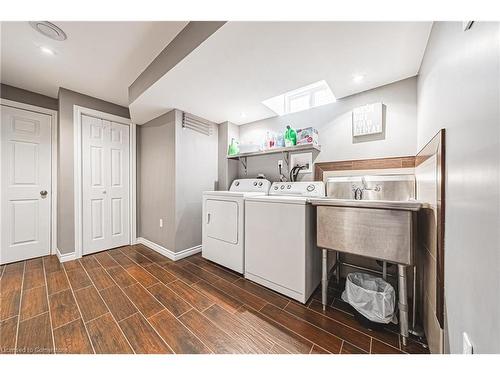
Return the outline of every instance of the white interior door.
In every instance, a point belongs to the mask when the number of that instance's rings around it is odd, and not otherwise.
[[[82,115],[82,207],[83,213],[82,217],[83,255],[112,248],[126,245],[130,243],[129,224],[129,132],[129,126],[89,116]]]
[[[3,264],[50,254],[51,180],[51,116],[26,110],[1,105],[1,238],[0,261]]]

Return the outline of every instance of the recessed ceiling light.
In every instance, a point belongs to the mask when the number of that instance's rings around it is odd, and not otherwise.
[[[359,83],[364,80],[364,75],[356,74],[357,75],[353,75],[353,82],[358,83]]]
[[[63,30],[54,24],[50,22],[46,21],[32,21],[28,23],[30,23],[31,27],[43,35],[54,40],[63,41],[67,39],[67,37]]]
[[[55,55],[55,52],[51,49],[47,47],[43,46],[41,46],[39,47],[41,51],[45,54],[50,55]]]

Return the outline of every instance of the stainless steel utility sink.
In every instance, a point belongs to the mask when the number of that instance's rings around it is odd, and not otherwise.
[[[411,175],[392,175],[388,176],[353,176],[328,178],[327,183],[328,197],[309,200],[313,205],[317,206],[317,246],[323,249],[322,264],[322,297],[323,309],[326,309],[328,277],[328,250],[337,250],[336,276],[339,280],[340,264],[339,252],[353,254],[398,264],[398,281],[400,329],[404,346],[407,342],[408,331],[407,276],[406,267],[414,265],[414,255],[416,243],[416,233],[417,213],[423,206],[422,202],[415,201],[415,177]]]
[[[349,253],[394,263],[408,265],[413,264],[416,229],[416,212],[422,208],[422,203],[415,201],[359,200],[322,198],[324,199],[312,199],[311,203],[317,206],[317,246],[321,248],[327,248],[345,253]]]

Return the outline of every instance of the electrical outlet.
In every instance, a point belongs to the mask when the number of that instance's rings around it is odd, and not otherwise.
[[[163,219],[160,219],[159,222],[160,229],[161,228],[163,227]]]
[[[473,354],[473,346],[467,333],[465,332],[463,332],[463,354]]]

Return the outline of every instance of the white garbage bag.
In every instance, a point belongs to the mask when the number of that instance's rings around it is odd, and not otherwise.
[[[347,276],[345,289],[342,295],[342,299],[351,305],[361,314],[370,320],[379,323],[397,322],[395,315],[395,291],[391,284],[387,282],[382,278],[363,273],[349,273]]]

